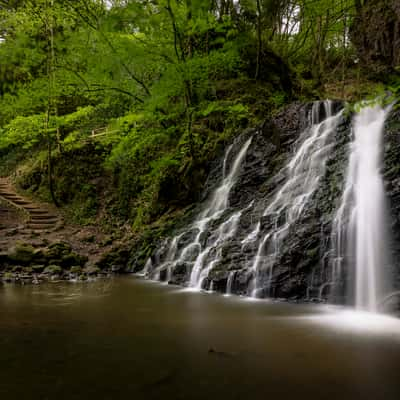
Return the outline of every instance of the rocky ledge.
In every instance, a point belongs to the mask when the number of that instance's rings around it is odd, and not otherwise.
[[[71,246],[65,242],[56,242],[48,245],[45,241],[35,247],[31,243],[18,242],[6,252],[0,253],[0,280],[3,282],[28,283],[39,283],[43,281],[66,280],[86,280],[90,278],[109,275],[106,269],[102,270],[96,265],[90,263],[87,256],[81,255],[73,251]]]

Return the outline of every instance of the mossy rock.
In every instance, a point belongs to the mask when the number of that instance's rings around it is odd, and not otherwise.
[[[34,253],[33,260],[34,263],[37,264],[45,264],[47,260],[44,252],[43,249],[36,249]]]
[[[91,275],[96,275],[100,272],[101,272],[100,268],[99,268],[95,266],[89,266],[85,268],[84,267],[83,272],[86,274],[90,276]]]
[[[5,282],[11,282],[15,281],[15,277],[13,273],[9,272],[5,272],[2,278],[2,280]]]
[[[71,247],[68,243],[62,242],[57,242],[48,246],[47,250],[45,251],[45,255],[47,259],[51,260],[52,259],[61,259],[72,252],[72,248]]]
[[[88,258],[77,253],[73,252],[71,247],[68,243],[62,242],[58,242],[50,245],[43,253],[43,255],[46,261],[44,262],[50,265],[52,264],[59,265],[67,269],[74,265],[83,266],[87,262]]]
[[[29,264],[34,260],[35,256],[35,249],[30,245],[25,243],[17,242],[17,243],[8,253],[8,259],[14,263],[20,263],[25,265]]]
[[[80,274],[82,273],[82,269],[81,266],[77,266],[75,265],[70,268],[70,273],[76,274]]]
[[[46,274],[55,275],[61,274],[62,272],[62,268],[60,266],[56,265],[50,265],[46,267],[43,272]]]
[[[75,265],[83,266],[87,261],[89,259],[85,256],[82,256],[76,253],[72,252],[72,253],[65,255],[61,258],[61,265],[66,268],[69,268]]]
[[[104,253],[103,253],[100,259],[95,265],[101,269],[109,268],[114,265],[123,266],[128,264],[130,254],[128,249],[122,248],[114,248],[109,251]]]
[[[33,272],[38,273],[43,272],[44,268],[45,270],[45,265],[39,264],[34,264],[36,265],[32,265],[32,267],[31,267]]]

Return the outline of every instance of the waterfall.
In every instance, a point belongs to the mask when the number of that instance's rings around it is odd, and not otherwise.
[[[250,269],[253,276],[251,295],[256,298],[261,290],[271,290],[273,275],[273,269],[276,264],[281,253],[281,245],[291,229],[303,214],[304,208],[311,199],[319,185],[320,178],[324,176],[326,163],[331,155],[334,142],[336,129],[341,117],[342,112],[333,115],[332,102],[328,100],[323,103],[317,102],[313,104],[311,126],[302,133],[295,146],[296,150],[293,156],[286,165],[279,173],[285,176],[285,180],[283,184],[266,207],[263,216],[269,217],[273,226],[264,234],[259,243],[258,248]],[[257,224],[254,231],[244,241],[256,237],[261,225]],[[260,285],[260,276],[267,277],[267,284]],[[322,105],[325,119],[321,122],[319,118]]]
[[[196,260],[190,277],[190,287],[195,287],[201,290],[202,284],[207,277],[209,273],[220,260],[222,248],[222,244],[232,237],[236,232],[237,228],[242,212],[241,210],[231,216],[228,220],[224,222],[218,227],[216,236],[199,255]],[[212,249],[216,249],[217,253],[213,260],[207,265],[204,264]]]
[[[232,291],[234,279],[237,272],[236,270],[232,270],[234,271],[230,271],[228,277],[227,281],[226,292],[225,294],[228,296],[232,294]]]
[[[158,273],[163,270],[167,269],[167,281],[171,280],[174,268],[180,263],[188,262],[193,264],[188,285],[193,288],[201,289],[203,283],[212,269],[220,260],[222,248],[226,241],[235,235],[240,219],[241,215],[243,211],[237,211],[228,218],[219,223],[205,243],[204,236],[206,232],[210,232],[212,225],[218,222],[222,215],[229,208],[229,194],[239,175],[241,166],[251,142],[251,136],[243,145],[238,153],[234,158],[230,170],[228,166],[229,159],[234,145],[229,146],[225,153],[222,165],[222,178],[220,183],[216,189],[212,192],[210,199],[206,202],[206,206],[193,223],[188,230],[173,238],[170,244],[164,260],[158,267],[150,272],[151,261],[147,261],[145,271],[148,275]],[[182,236],[191,230],[197,230],[193,240],[179,250],[179,241]]]
[[[213,193],[209,206],[205,209],[201,215],[197,225],[202,227],[197,236],[196,240],[200,245],[199,241],[202,234],[206,229],[210,221],[219,218],[223,212],[227,209],[230,191],[235,183],[239,173],[241,164],[246,154],[251,142],[251,136],[243,146],[235,158],[229,174],[226,174],[226,168],[227,160],[233,146],[229,147],[225,155],[223,165],[223,175],[221,184]],[[218,262],[222,244],[235,234],[241,214],[241,212],[237,212],[224,222],[218,227],[216,237],[200,252],[195,261],[192,270],[189,283],[190,287],[194,287],[200,289],[204,280],[212,269]],[[218,255],[206,266],[207,259],[212,249],[218,248]]]
[[[356,308],[372,311],[377,311],[378,301],[381,295],[382,276],[385,262],[385,231],[384,226],[385,204],[385,196],[381,168],[383,127],[388,110],[384,110],[379,105],[363,107],[355,117],[353,123],[353,141],[350,146],[350,152],[344,189],[340,204],[333,221],[333,251],[334,255],[332,277],[332,282],[338,281],[343,272],[343,267],[353,268],[355,304]]]
[[[140,275],[146,276],[150,271],[152,269],[153,265],[151,258],[148,258]]]
[[[172,264],[176,256],[178,248],[178,242],[181,236],[180,234],[179,236],[175,236],[172,241],[168,250],[168,251],[164,265],[166,265],[167,269],[167,282],[171,281],[172,275]]]
[[[343,111],[336,112],[335,102],[327,101],[313,103],[307,128],[299,134],[290,127],[290,134],[296,133],[296,142],[283,131],[282,151],[276,155],[275,143],[270,143],[269,129],[252,132],[249,139],[237,141],[227,148],[219,168],[220,177],[202,205],[194,220],[174,237],[164,240],[147,261],[143,273],[153,279],[186,285],[196,290],[211,288],[229,295],[233,293],[255,297],[271,297],[304,298],[325,301],[329,295],[332,301],[344,303],[343,294],[351,288],[347,296],[353,298],[357,309],[376,311],[389,283],[383,280],[382,273],[386,266],[392,268],[386,260],[384,219],[385,199],[381,169],[383,127],[388,110],[377,106],[366,106],[354,117],[348,141],[348,120],[342,117]],[[248,177],[241,176],[242,167],[252,141],[252,151],[247,160]],[[236,184],[235,197],[234,208],[229,203],[232,189]],[[284,162],[283,156],[290,150],[289,145],[293,150]],[[343,181],[343,191],[336,189]],[[333,203],[338,197],[339,202],[336,209]],[[345,153],[348,157],[346,167]]]

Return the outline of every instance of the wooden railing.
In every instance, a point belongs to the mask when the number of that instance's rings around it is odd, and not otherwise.
[[[104,127],[100,128],[92,129],[90,137],[93,138],[100,137],[98,136],[103,136],[108,134],[117,133],[120,131],[118,130],[107,130],[107,127]]]

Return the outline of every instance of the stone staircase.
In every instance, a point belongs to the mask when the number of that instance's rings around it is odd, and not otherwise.
[[[33,202],[18,195],[6,178],[0,178],[0,197],[13,206],[23,211],[27,218],[25,228],[37,231],[46,231],[56,229],[61,223],[61,218],[52,212],[44,205],[40,205]]]

